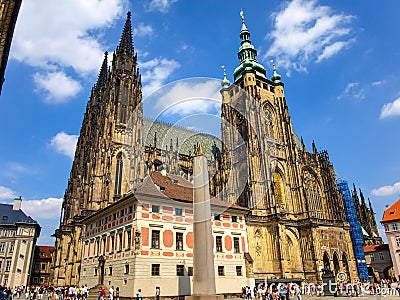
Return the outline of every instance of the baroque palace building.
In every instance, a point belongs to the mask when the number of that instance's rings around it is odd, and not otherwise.
[[[257,53],[250,41],[250,34],[242,16],[241,41],[238,55],[241,62],[234,72],[234,83],[230,84],[225,75],[222,85],[221,135],[222,141],[210,135],[199,133],[143,118],[141,83],[141,78],[137,64],[137,56],[133,48],[130,13],[129,12],[120,42],[113,55],[112,64],[108,66],[106,53],[97,82],[93,87],[84,117],[73,164],[64,198],[59,228],[55,232],[56,239],[51,272],[52,283],[58,285],[79,284],[81,276],[88,276],[82,269],[83,259],[93,261],[93,250],[88,250],[89,236],[84,236],[84,226],[96,220],[97,211],[110,213],[105,209],[119,201],[128,201],[126,196],[142,185],[144,178],[165,165],[167,173],[191,181],[192,167],[192,151],[194,143],[201,142],[209,163],[211,175],[210,186],[212,195],[220,201],[247,208],[246,222],[248,246],[246,277],[258,280],[282,278],[297,280],[317,281],[321,279],[323,271],[346,272],[350,278],[358,278],[350,236],[350,228],[344,213],[343,200],[337,188],[335,172],[326,151],[318,152],[313,142],[312,152],[308,152],[303,142],[294,132],[284,93],[284,86],[275,68],[271,79],[267,78],[265,68],[256,61]]]

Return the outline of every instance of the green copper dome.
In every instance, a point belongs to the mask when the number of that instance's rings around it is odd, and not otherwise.
[[[280,82],[281,78],[281,75],[277,73],[276,68],[276,67],[277,66],[273,65],[274,67],[273,72],[273,76],[272,74],[271,80],[275,83],[280,83],[281,81]]]
[[[241,77],[245,71],[255,71],[257,75],[266,78],[266,69],[260,64],[258,62],[256,58],[257,56],[257,52],[252,44],[250,40],[250,33],[244,21],[243,11],[241,13],[242,21],[242,25],[240,35],[241,41],[241,45],[238,52],[238,57],[240,61],[239,66],[235,69],[234,74],[234,79],[235,81]]]

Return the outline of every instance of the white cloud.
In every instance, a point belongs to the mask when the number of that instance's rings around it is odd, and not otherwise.
[[[204,113],[219,110],[221,103],[219,89],[220,91],[220,80],[208,79],[201,78],[200,80],[191,80],[179,81],[156,92],[154,96],[157,100],[154,108],[161,114],[171,115],[175,114],[182,115],[187,115],[195,113]]]
[[[322,54],[319,55],[316,62],[320,62],[325,59],[327,59],[336,54],[343,48],[348,45],[351,41],[346,42],[342,41],[339,41],[327,46],[323,51]]]
[[[344,90],[337,98],[338,99],[348,98],[352,98],[359,101],[364,99],[365,97],[365,89],[360,86],[360,83],[356,82],[351,82],[347,83]]]
[[[395,195],[400,193],[400,182],[396,182],[391,186],[383,186],[376,189],[373,189],[371,193],[376,196],[386,196]]]
[[[397,99],[392,102],[391,102],[384,104],[381,110],[380,117],[380,119],[384,119],[389,117],[398,116],[400,115],[400,98],[397,98]]]
[[[45,93],[45,102],[55,104],[65,103],[72,97],[76,96],[82,88],[81,84],[77,81],[68,76],[63,72],[50,72],[44,75],[37,73],[33,75],[35,86],[36,84],[36,91],[43,92]]]
[[[386,81],[384,80],[380,80],[382,81],[375,81],[370,84],[373,86],[380,86],[386,83]]]
[[[145,25],[143,24],[145,23],[141,22],[134,28],[133,33],[134,35],[140,37],[147,36],[151,36],[153,33],[153,29],[151,25]]]
[[[48,199],[34,200],[23,200],[22,203],[21,208],[27,215],[31,216],[34,220],[41,219],[50,219],[59,218],[61,214],[61,207],[63,199],[61,198],[46,198]]]
[[[52,137],[50,145],[52,147],[58,152],[67,156],[72,159],[74,158],[75,151],[76,145],[78,139],[78,135],[70,135],[62,131],[62,132],[57,133],[54,137]]]
[[[351,28],[348,26],[353,16],[342,14],[335,14],[329,6],[319,6],[316,0],[293,0],[282,10],[277,13],[273,14],[274,28],[267,37],[272,39],[272,45],[264,56],[264,60],[272,56],[280,65],[288,70],[293,69],[300,71],[307,71],[306,65],[312,61],[320,62],[336,54],[354,40],[347,38],[351,32]]]
[[[105,0],[101,1],[95,0],[67,0],[63,1],[43,0],[39,4],[35,1],[23,1],[14,36],[11,57],[32,66],[36,66],[44,68],[71,67],[77,72],[81,74],[97,71],[101,63],[104,50],[104,46],[101,44],[100,35],[96,36],[94,32],[110,27],[116,19],[121,16],[126,0]]]
[[[17,195],[17,193],[11,189],[7,187],[3,186],[0,185],[0,200],[9,200],[15,198]]]
[[[142,76],[143,87],[142,89],[144,96],[148,95],[156,90],[162,86],[170,75],[177,69],[180,67],[180,64],[176,61],[172,59],[171,60],[164,58],[155,58],[151,60],[144,62],[140,63],[139,66],[141,70]]]
[[[178,0],[151,0],[150,3],[147,4],[147,8],[150,12],[151,11],[157,10],[161,12],[166,13],[171,5],[177,1]]]

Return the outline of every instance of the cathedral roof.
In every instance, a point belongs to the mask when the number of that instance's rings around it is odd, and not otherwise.
[[[168,198],[176,201],[192,203],[193,201],[193,187],[192,183],[186,180],[180,176],[169,174],[163,176],[160,172],[156,171],[157,172],[153,172],[148,176],[146,176],[142,183],[135,189],[133,193],[137,197],[141,195],[152,196],[168,199]],[[248,209],[240,206],[223,201],[217,199],[212,196],[210,201],[212,206],[221,207],[219,208],[229,209],[229,208],[247,211]]]
[[[381,222],[382,223],[393,221],[400,220],[400,200],[397,201],[397,202],[385,210]]]
[[[204,154],[209,160],[213,158],[212,147],[214,144],[221,149],[221,143],[220,139],[212,135],[194,131],[181,127],[165,123],[144,118],[143,123],[144,130],[143,131],[145,146],[153,146],[155,135],[157,135],[157,148],[164,149],[169,146],[172,138],[174,145],[178,138],[179,148],[179,153],[182,154],[189,155],[193,154],[194,146],[198,143],[202,143]]]

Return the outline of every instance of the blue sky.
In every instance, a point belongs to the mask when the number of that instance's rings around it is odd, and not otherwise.
[[[43,226],[39,244],[52,244],[53,240],[50,236],[58,224],[60,206],[69,175],[76,141],[91,88],[96,80],[104,51],[114,51],[121,34],[127,11],[131,9],[134,32],[134,44],[137,49],[145,96],[168,83],[193,77],[206,78],[195,83],[210,98],[218,97],[218,81],[211,78],[222,78],[221,65],[225,65],[231,82],[233,71],[238,64],[239,33],[241,25],[239,10],[244,9],[246,23],[251,33],[251,39],[258,52],[258,59],[267,69],[267,77],[272,73],[270,60],[274,59],[284,83],[287,101],[296,133],[303,138],[309,150],[314,139],[319,150],[327,149],[338,176],[362,189],[366,197],[370,197],[379,222],[386,204],[391,204],[400,198],[400,162],[399,158],[400,92],[399,80],[400,44],[398,37],[400,3],[396,0],[388,0],[380,5],[373,1],[320,1],[302,0],[280,1],[217,1],[153,0],[132,2],[121,0],[68,0],[64,1],[39,0],[23,2],[16,27],[0,103],[0,135],[3,145],[0,149],[0,202],[9,203],[13,197],[21,195],[23,199],[23,209]],[[183,106],[167,113],[168,120],[175,120],[192,113],[218,114],[218,105],[200,101],[195,105]],[[177,96],[190,97],[192,92],[186,81],[170,84],[165,96],[157,100],[161,110]],[[197,122],[197,129],[212,132],[216,128],[206,128],[202,122]],[[152,106],[145,103],[145,115],[153,116]],[[175,93],[167,94],[175,88]]]

